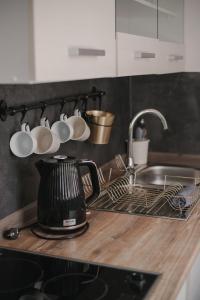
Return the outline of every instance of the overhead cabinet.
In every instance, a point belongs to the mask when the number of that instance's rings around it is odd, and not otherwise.
[[[158,68],[158,72],[157,73],[161,74],[168,73],[183,72],[185,69],[185,53],[184,44],[178,43],[163,42],[161,41],[158,46],[159,60]]]
[[[177,72],[184,71],[184,55],[183,32],[183,22],[184,0],[116,0],[117,55],[117,76],[125,76],[141,74],[153,74]]]
[[[184,0],[72,0],[16,0],[0,0],[0,83],[31,83],[75,80],[93,78],[124,76],[143,74],[154,74],[184,71],[183,17]]]
[[[180,72],[185,70],[185,58],[184,35],[184,0],[158,0],[158,37],[160,42],[159,45],[159,67],[158,69],[159,73],[165,73]]]
[[[16,1],[10,0],[0,0],[0,35],[1,39],[0,52],[0,83],[16,83],[60,81],[104,77],[116,76],[115,37],[115,0],[56,0],[20,0]]]
[[[119,76],[127,76],[136,75],[149,74],[153,74],[157,73],[158,65],[158,57],[159,53],[158,42],[156,39],[131,35],[131,34],[117,32],[117,45],[118,67],[117,71]]]

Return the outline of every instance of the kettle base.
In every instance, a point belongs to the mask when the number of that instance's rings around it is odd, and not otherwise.
[[[63,230],[63,228],[59,230],[53,230],[48,227],[49,228],[45,228],[39,224],[36,225],[31,228],[32,233],[38,237],[43,239],[52,240],[59,240],[70,239],[75,238],[83,234],[87,231],[89,227],[89,223],[88,222],[84,222],[84,224],[80,227],[69,230]]]
[[[70,232],[75,230],[78,229],[79,229],[86,225],[87,221],[84,221],[83,223],[76,225],[71,226],[59,227],[48,226],[40,223],[38,223],[39,227],[40,227],[45,230],[49,230],[57,232],[65,232],[70,231]]]

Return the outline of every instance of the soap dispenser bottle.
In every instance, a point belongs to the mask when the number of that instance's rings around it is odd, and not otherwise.
[[[143,118],[139,120],[138,120],[135,131],[135,140],[139,140],[138,141],[142,140],[146,140],[147,138],[147,131],[145,123]]]

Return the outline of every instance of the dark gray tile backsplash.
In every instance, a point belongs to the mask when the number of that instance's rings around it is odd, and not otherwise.
[[[87,142],[69,142],[61,146],[58,154],[64,154],[71,155],[82,158],[87,158],[95,160],[99,165],[111,159],[114,155],[125,151],[125,141],[128,135],[128,127],[131,116],[145,108],[155,108],[159,110],[166,116],[170,129],[167,133],[163,131],[159,120],[150,116],[145,117],[148,133],[151,140],[150,149],[157,151],[165,151],[196,154],[200,152],[200,73],[181,73],[179,74],[155,75],[130,77],[107,79],[97,79],[68,82],[28,85],[0,85],[0,99],[5,99],[9,105],[37,102],[50,98],[88,92],[94,86],[107,92],[103,100],[102,105],[102,109],[114,112],[116,116],[111,139],[109,145],[94,145]],[[1,218],[33,201],[37,199],[37,192],[39,177],[34,164],[40,157],[35,155],[24,159],[19,159],[11,154],[9,148],[9,140],[12,134],[20,128],[20,114],[13,117],[8,117],[7,122],[1,122],[0,131],[1,146],[0,147],[0,192],[1,196],[0,207],[0,218]],[[38,124],[40,116],[40,111],[32,111],[27,114],[26,119],[32,127]],[[46,114],[51,123],[58,119],[60,107],[56,106],[47,109]],[[66,112],[71,115],[73,105],[66,105]],[[96,108],[97,106],[92,100],[88,103],[90,108]]]
[[[137,76],[131,78],[132,92],[131,100],[133,104],[133,114],[147,107],[155,108],[161,111],[165,116],[168,122],[169,128],[169,132],[164,132],[160,121],[154,117],[145,117],[147,125],[149,136],[151,140],[150,147],[151,150],[160,151],[165,151],[183,153],[200,154],[200,73],[181,73],[179,74],[172,74],[149,76]]]
[[[128,78],[115,78],[111,79],[101,79],[43,84],[27,85],[0,85],[0,99],[5,99],[9,105],[20,104],[24,104],[32,102],[37,102],[54,97],[65,96],[73,94],[84,93],[90,92],[94,85],[99,89],[106,91],[106,96],[104,96],[101,109],[114,112],[116,116],[116,119],[113,128],[111,139],[109,145],[95,145],[88,142],[79,142],[71,141],[62,145],[58,153],[74,156],[78,158],[88,158],[96,161],[98,165],[110,160],[116,153],[124,153],[125,149],[125,145],[124,141],[128,131],[128,120],[127,116],[129,104],[128,101],[129,82]],[[9,118],[4,122],[0,122],[0,136],[1,140],[0,153],[0,193],[1,197],[0,204],[0,218],[1,218],[33,201],[37,199],[37,193],[39,177],[36,169],[34,165],[36,160],[40,159],[41,156],[34,155],[30,157],[22,159],[16,157],[11,154],[9,147],[9,141],[12,134],[16,131],[20,129],[20,124],[21,114]],[[31,111],[27,113],[25,120],[29,122],[31,128],[39,124],[41,110],[36,111]],[[59,118],[60,106],[57,106],[48,108],[45,113],[51,123]],[[66,103],[65,110],[70,116],[73,110],[73,104],[67,105]],[[88,108],[97,108],[98,104],[90,100],[88,104]]]

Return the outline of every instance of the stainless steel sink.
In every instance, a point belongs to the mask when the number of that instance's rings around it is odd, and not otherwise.
[[[188,167],[173,166],[169,166],[157,165],[155,166],[149,166],[137,172],[136,181],[139,184],[154,184],[154,185],[173,184],[177,182],[181,182],[183,184],[189,185],[193,183],[196,178],[196,184],[200,182],[200,170]]]

